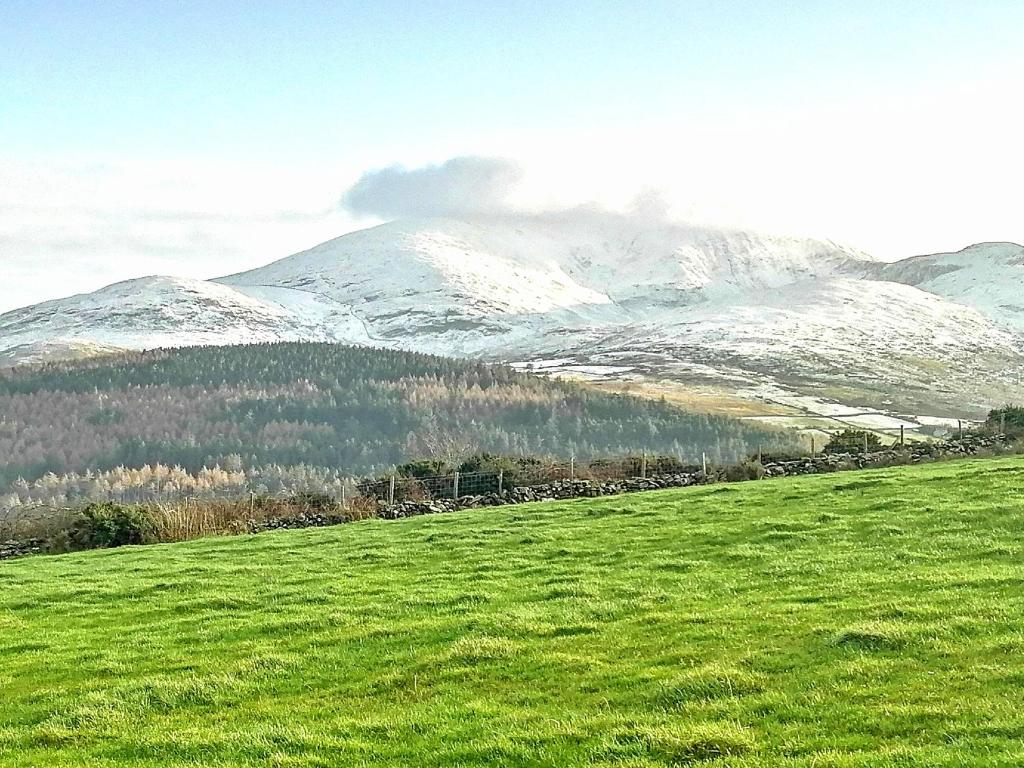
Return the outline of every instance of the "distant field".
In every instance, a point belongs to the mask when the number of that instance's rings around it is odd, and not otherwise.
[[[723,386],[699,385],[669,380],[633,379],[626,380],[613,378],[593,379],[569,375],[561,375],[563,380],[576,381],[600,391],[625,394],[657,400],[663,398],[668,402],[689,411],[737,418],[771,416],[796,416],[804,413],[798,409],[738,395]]]
[[[665,401],[687,411],[740,419],[746,423],[794,430],[804,448],[824,445],[835,432],[847,429],[865,429],[879,436],[885,445],[899,441],[901,424],[912,439],[927,441],[933,439],[937,428],[944,430],[940,434],[955,434],[959,419],[968,428],[979,422],[968,418],[966,413],[950,412],[953,417],[945,418],[916,414],[917,410],[899,411],[891,401],[881,403],[850,387],[823,387],[812,391],[788,390],[778,386],[739,394],[734,386],[702,384],[670,380],[618,379],[589,379],[577,377],[584,385],[594,389]],[[558,377],[573,380],[572,374]],[[972,411],[970,415],[977,417],[979,413]]]
[[[0,562],[0,766],[613,766],[1020,766],[1024,761],[1024,459],[951,463],[476,511],[413,519]]]

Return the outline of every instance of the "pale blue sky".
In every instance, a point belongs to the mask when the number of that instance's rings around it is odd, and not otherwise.
[[[1024,4],[1017,0],[966,2],[767,2],[760,0],[697,2],[316,3],[168,2],[58,2],[6,0],[0,9],[0,71],[4,77],[0,142],[7,150],[31,154],[113,151],[146,157],[155,152],[240,155],[337,152],[343,144],[393,145],[398,152],[411,133],[417,143],[455,130],[578,125],[639,113],[657,119],[738,103],[800,104],[812,99],[835,100],[841,92],[915,85],[925,79],[958,78],[1003,49],[1019,48],[1024,24]]]
[[[1019,92],[1024,81],[1024,1],[959,2],[594,2],[418,3],[64,2],[5,0],[0,6],[0,260],[8,274],[0,309],[139,273],[173,270],[203,276],[261,263],[361,224],[333,208],[342,191],[365,169],[397,162],[415,165],[463,154],[500,154],[519,160],[527,172],[524,199],[599,199],[617,203],[648,185],[665,189],[680,215],[833,237],[890,257],[962,247],[975,239],[1024,239],[1011,217],[1001,179],[1021,172]],[[65,281],[44,280],[38,268],[66,265]],[[894,203],[914,200],[904,217],[892,217]],[[960,191],[939,197],[935,185],[948,182]],[[949,222],[955,208],[964,226]]]

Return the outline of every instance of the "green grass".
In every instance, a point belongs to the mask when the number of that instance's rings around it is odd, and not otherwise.
[[[704,766],[1018,766],[1024,763],[1024,529],[1024,460],[1004,458],[458,513],[396,522],[371,521],[339,527],[30,559],[0,564],[0,765],[7,766]]]

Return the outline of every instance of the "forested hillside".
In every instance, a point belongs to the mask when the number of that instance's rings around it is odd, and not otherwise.
[[[714,461],[736,460],[761,446],[781,449],[788,438],[731,419],[686,413],[665,403],[597,392],[577,384],[543,379],[503,367],[397,351],[307,343],[160,350],[97,360],[14,369],[0,376],[0,500],[62,500],[63,495],[84,495],[92,485],[139,487],[170,482],[189,492],[217,486],[242,487],[254,476],[266,488],[327,484],[331,477],[377,471],[414,458],[454,459],[474,452],[589,457],[647,450],[696,460],[703,451]]]

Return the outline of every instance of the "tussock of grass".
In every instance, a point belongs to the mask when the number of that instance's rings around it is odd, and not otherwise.
[[[555,638],[570,637],[591,634],[600,630],[597,626],[590,624],[574,624],[572,625],[564,625],[555,627],[546,632],[546,636]]]
[[[4,768],[232,768],[358,766],[435,767],[657,768],[706,765],[727,768],[1009,767],[1024,764],[1024,717],[1019,702],[1024,670],[1019,481],[1024,459],[876,470],[857,477],[860,488],[837,491],[835,477],[821,476],[738,486],[724,494],[698,488],[591,501],[528,505],[404,520],[0,562],[0,765]]]
[[[656,765],[679,766],[695,765],[727,757],[743,755],[754,749],[754,739],[741,725],[727,722],[694,723],[685,727],[670,725],[621,730],[615,734],[600,756],[620,764],[630,764],[630,758],[646,758]]]
[[[738,725],[729,723],[702,723],[687,728],[684,732],[675,734],[665,734],[655,740],[655,754],[664,756],[669,765],[687,765],[714,760],[724,757],[742,755],[754,749],[754,741],[747,730]]]
[[[453,643],[444,658],[449,661],[464,665],[469,665],[511,657],[516,653],[516,644],[507,638],[491,637],[472,637],[462,638]]]
[[[656,567],[660,570],[678,574],[689,573],[709,565],[706,561],[678,560],[680,561],[660,562],[656,563]]]
[[[567,583],[552,588],[546,595],[546,599],[551,600],[582,599],[589,599],[598,597],[598,591],[593,587],[588,585],[577,583]]]
[[[834,646],[862,650],[900,650],[908,644],[909,638],[905,629],[901,625],[890,622],[871,622],[846,628],[836,633],[831,641]]]
[[[745,696],[763,691],[761,680],[757,676],[743,670],[718,664],[712,664],[707,666],[687,671],[666,683],[656,700],[662,706],[674,708],[697,702],[705,702],[723,698]]]

